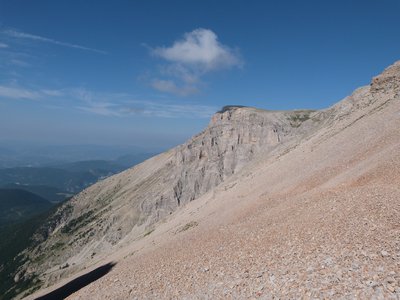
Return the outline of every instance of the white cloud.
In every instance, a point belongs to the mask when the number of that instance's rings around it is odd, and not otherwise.
[[[164,76],[173,77],[178,79],[188,84],[194,84],[198,83],[199,79],[199,72],[194,70],[191,70],[179,64],[168,64],[170,65],[162,66],[160,69],[160,73]]]
[[[102,54],[107,54],[107,52],[93,48],[91,48],[80,45],[64,42],[53,39],[40,36],[27,33],[12,29],[7,29],[2,31],[2,33],[14,38],[21,39],[27,39],[42,42],[54,44],[60,46],[78,49],[88,51],[94,52]]]
[[[77,108],[83,111],[88,112],[94,114],[106,116],[121,116],[119,109],[115,109],[115,105],[108,103],[92,103],[86,106],[78,106]]]
[[[76,98],[84,102],[85,102],[89,103],[93,101],[95,96],[94,96],[92,92],[84,88],[72,88],[74,89],[69,89],[69,93],[70,93],[72,97]]]
[[[20,88],[16,87],[0,86],[0,98],[22,99],[36,99],[40,98],[40,93],[36,91]]]
[[[217,110],[215,107],[195,104],[188,104],[184,105],[171,103],[167,104],[157,103],[150,101],[131,101],[131,103],[119,103],[121,104],[113,103],[92,103],[75,107],[78,109],[93,114],[118,117],[131,116],[155,117],[166,118],[210,118]]]
[[[167,104],[163,104],[147,103],[148,108],[142,113],[160,117],[171,118],[210,118],[217,110],[217,108],[212,106],[193,104],[175,104],[171,103]]]
[[[138,100],[132,95],[125,93],[108,93],[92,91],[84,88],[44,89],[29,89],[16,86],[8,86],[0,85],[0,99],[22,99],[39,100],[38,103],[47,107],[66,108],[79,110],[87,113],[111,117],[119,117],[136,116],[149,117],[172,118],[208,118],[216,112],[218,108],[212,106],[193,104],[182,104],[171,102],[163,102],[147,100]]]
[[[52,90],[48,89],[40,90],[36,90],[24,88],[17,86],[10,86],[0,85],[0,98],[17,99],[31,99],[29,100],[43,99],[49,97],[59,97],[63,95],[63,92],[60,90]]]
[[[0,42],[0,49],[3,48],[8,48],[9,46],[7,44],[3,43]]]
[[[237,54],[234,50],[220,43],[216,34],[212,30],[200,28],[185,34],[182,40],[175,41],[171,47],[158,47],[153,50],[153,54],[175,63],[199,67],[207,71],[223,68],[227,68],[241,65],[241,62]]]
[[[199,28],[188,33],[184,34],[183,38],[174,42],[170,47],[159,47],[151,49],[151,53],[155,56],[162,58],[168,62],[166,65],[160,67],[158,74],[165,78],[160,79],[159,77],[152,79],[150,85],[156,90],[181,96],[187,96],[195,93],[199,91],[198,85],[201,83],[201,79],[205,74],[223,69],[228,69],[234,67],[240,67],[242,63],[237,51],[219,42],[217,35],[212,30]]]
[[[132,99],[132,97],[127,94],[115,93],[102,94],[92,93],[97,100],[88,102],[85,101],[81,104],[76,106],[77,109],[88,113],[106,116],[120,117],[135,116],[149,117],[170,118],[209,118],[217,111],[217,107],[203,105],[193,104],[163,103],[147,100],[142,100]]]
[[[45,89],[41,90],[41,92],[43,95],[55,97],[60,97],[65,95],[65,94],[63,90],[56,90]]]
[[[131,95],[124,93],[97,93],[81,88],[68,90],[70,96],[82,102],[74,107],[88,113],[106,116],[120,117],[129,116],[157,117],[164,118],[208,118],[214,114],[218,108],[212,106],[193,104],[163,103],[147,100],[138,100]]]
[[[22,60],[18,59],[12,59],[8,62],[12,65],[14,65],[20,67],[29,67],[32,66],[28,63]]]
[[[151,83],[151,86],[155,89],[162,92],[165,92],[181,96],[186,96],[197,93],[198,89],[194,86],[190,85],[177,86],[175,82],[171,80],[154,79]]]

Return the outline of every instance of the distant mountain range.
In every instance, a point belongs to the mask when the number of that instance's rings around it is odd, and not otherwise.
[[[0,226],[22,221],[46,211],[56,203],[61,202],[100,180],[124,170],[135,164],[139,163],[153,154],[136,154],[134,155],[126,155],[112,161],[102,160],[91,160],[66,163],[43,167],[17,167],[0,169]]]
[[[38,214],[42,213],[46,211],[54,205],[49,201],[39,196],[28,191],[17,189],[6,189],[0,188],[0,226],[17,222],[27,219]]]
[[[73,194],[78,192],[101,179],[122,171],[152,156],[152,152],[146,154],[126,155],[112,161],[100,160],[95,160],[81,161],[69,163],[56,164],[47,166],[31,167],[17,167],[0,169],[0,187],[6,187],[19,188],[43,195],[47,194],[46,198],[51,201],[61,201],[59,194]]]
[[[73,195],[73,194],[55,187],[44,185],[25,185],[19,184],[11,183],[3,186],[0,188],[11,189],[15,189],[27,191],[37,195],[43,198],[52,203],[56,203],[60,202]]]
[[[14,279],[9,276],[21,262],[17,259],[12,259],[22,250],[32,244],[32,234],[38,230],[45,219],[65,200],[101,179],[124,170],[145,160],[154,155],[151,153],[123,155],[113,160],[88,160],[72,162],[52,163],[47,158],[45,165],[38,164],[34,167],[22,166],[6,168],[0,168],[0,280],[1,284],[0,291],[1,300],[10,286],[14,285]],[[14,151],[0,148],[0,161],[9,155],[14,155]]]
[[[88,145],[45,146],[41,146],[27,145],[13,142],[0,141],[0,168],[27,167],[42,167],[51,166],[80,161],[96,160],[113,161],[124,166],[131,166],[131,161],[134,164],[154,154],[161,152],[161,149],[146,150],[130,146],[110,146]]]

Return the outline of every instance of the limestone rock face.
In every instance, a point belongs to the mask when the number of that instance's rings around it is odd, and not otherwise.
[[[214,114],[206,130],[188,142],[176,148],[173,164],[176,178],[173,197],[178,205],[193,200],[211,189],[239,170],[256,156],[272,150],[299,135],[303,128],[299,128],[301,123],[295,123],[298,117],[304,117],[304,122],[312,112],[308,111],[288,112],[276,112],[259,110],[252,108],[237,108],[233,107],[223,112]]]
[[[137,241],[151,233],[155,226],[192,201],[209,192],[214,192],[217,186],[260,161],[267,165],[304,144],[302,151],[310,151],[351,126],[360,120],[379,111],[389,104],[399,100],[400,63],[398,62],[384,71],[381,75],[373,79],[371,85],[358,89],[351,95],[328,109],[317,111],[304,110],[290,111],[269,111],[246,107],[227,107],[214,115],[206,129],[185,143],[114,176],[108,178],[86,189],[61,206],[46,222],[36,235],[36,245],[22,253],[27,259],[17,276],[19,281],[36,273],[45,286],[100,261],[119,248]],[[319,161],[309,163],[308,168],[320,164],[331,156],[327,150],[328,155]],[[289,163],[288,173],[292,172]],[[334,171],[328,167],[327,172]]]
[[[226,179],[240,170],[257,156],[272,152],[311,133],[319,124],[309,119],[314,111],[268,111],[245,107],[230,107],[213,116],[207,128],[184,144],[150,159],[132,168],[104,180],[86,189],[62,206],[48,221],[36,236],[39,246],[24,253],[31,258],[29,265],[34,265],[36,271],[46,283],[50,283],[70,273],[80,269],[88,262],[112,251],[117,245],[130,242],[149,232],[154,224],[172,213],[182,206],[216,187]],[[21,269],[20,276],[30,274]],[[68,261],[69,268],[61,268]],[[34,257],[41,257],[40,261],[36,261]]]

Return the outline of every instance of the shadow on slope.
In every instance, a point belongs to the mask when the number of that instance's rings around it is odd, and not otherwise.
[[[36,300],[64,299],[82,288],[97,280],[105,275],[111,271],[116,264],[114,263],[109,263],[100,267],[69,282],[63,286],[43,296],[36,298]]]

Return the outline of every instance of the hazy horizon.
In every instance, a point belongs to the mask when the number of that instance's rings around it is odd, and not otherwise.
[[[212,1],[192,2],[170,1],[122,2],[97,1],[93,3],[77,1],[0,1],[0,129],[0,141],[9,140],[41,144],[67,144],[136,145],[150,148],[167,149],[183,142],[206,127],[212,114],[224,106],[235,104],[275,110],[326,108],[348,95],[357,87],[369,84],[371,78],[400,58],[400,40],[393,37],[398,35],[400,2],[391,0],[380,3],[373,1],[337,1],[328,3],[319,1],[284,1],[278,2],[255,1],[250,4],[240,1]]]

